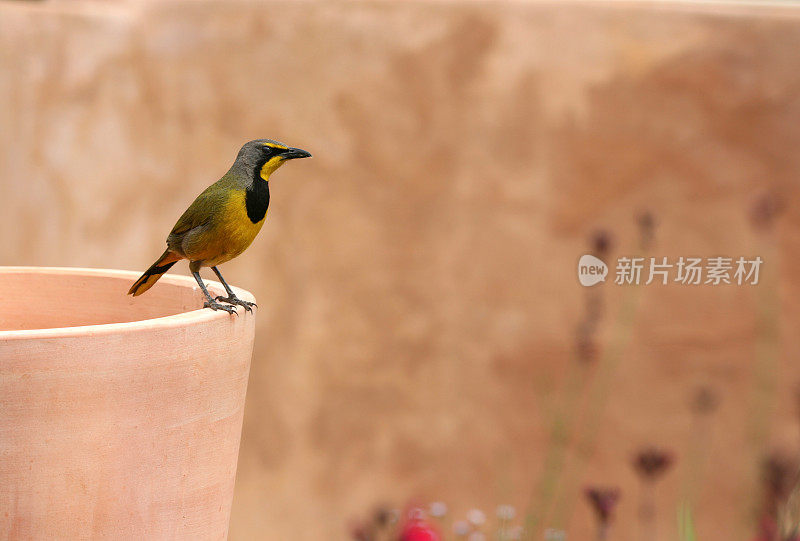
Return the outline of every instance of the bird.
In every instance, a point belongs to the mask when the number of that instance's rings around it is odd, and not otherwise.
[[[308,151],[288,146],[271,139],[258,139],[244,143],[233,164],[224,176],[202,192],[179,218],[166,239],[167,249],[131,287],[127,293],[135,297],[144,293],[179,260],[189,260],[189,268],[206,299],[203,307],[235,314],[237,304],[250,313],[255,303],[239,299],[220,273],[218,266],[238,256],[248,248],[264,224],[270,199],[269,177],[288,160],[312,157]],[[212,298],[199,273],[201,267],[210,267],[225,288],[227,296]]]

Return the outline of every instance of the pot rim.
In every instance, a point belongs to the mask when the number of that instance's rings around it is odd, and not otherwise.
[[[139,330],[156,328],[163,329],[175,328],[235,317],[224,311],[216,311],[203,308],[165,316],[120,323],[113,323],[66,327],[14,330],[0,330],[0,342],[9,340],[97,336],[118,333],[134,332]],[[142,272],[125,270],[72,267],[4,266],[0,266],[0,278],[7,274],[61,275],[117,278],[134,281],[140,276]],[[192,277],[166,274],[159,280],[165,283],[190,288],[195,291],[199,291],[199,287]],[[219,294],[225,294],[224,288],[218,281],[204,280],[209,290]],[[233,287],[238,297],[255,303],[255,298],[250,292],[237,287]],[[236,310],[241,318],[249,315],[245,310]]]

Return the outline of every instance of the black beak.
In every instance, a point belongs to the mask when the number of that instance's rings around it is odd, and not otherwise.
[[[303,158],[311,157],[312,155],[308,152],[302,149],[296,148],[288,148],[287,150],[282,152],[281,155],[286,160],[292,159]]]

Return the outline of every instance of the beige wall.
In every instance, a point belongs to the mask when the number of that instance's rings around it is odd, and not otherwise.
[[[771,279],[779,279],[780,300],[770,305],[783,331],[775,365],[768,371],[769,441],[793,446],[798,438],[790,389],[798,377],[800,235],[796,199],[800,156],[800,15],[772,8],[501,3],[387,2],[307,2],[0,3],[0,264],[67,265],[143,269],[162,251],[165,235],[192,197],[225,171],[243,141],[263,136],[308,149],[315,159],[290,164],[273,177],[269,221],[249,252],[222,268],[228,280],[255,293],[260,308],[231,531],[232,539],[342,539],[348,519],[366,513],[378,501],[445,500],[457,511],[507,502],[523,507],[540,477],[554,401],[563,383],[584,298],[573,274],[588,232],[601,225],[614,231],[618,256],[635,251],[634,214],[648,207],[660,224],[654,255],[763,255]],[[638,489],[627,459],[640,443],[666,444],[683,456],[691,446],[688,397],[696,384],[712,383],[723,399],[707,438],[699,475],[681,466],[666,478],[657,497],[662,539],[675,539],[675,510],[690,474],[702,484],[695,511],[702,540],[739,539],[750,518],[755,445],[747,439],[753,405],[756,307],[770,288],[652,286],[638,289],[632,340],[614,369],[596,448],[569,454],[566,495],[574,503],[569,539],[586,540],[593,520],[577,491],[586,483],[619,484],[623,490],[617,539],[634,539]],[[746,219],[754,197],[770,188],[788,207],[773,234],[757,236]],[[623,289],[606,283],[609,312],[601,333],[612,340]]]

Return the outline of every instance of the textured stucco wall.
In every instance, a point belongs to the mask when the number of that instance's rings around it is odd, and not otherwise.
[[[233,539],[343,539],[347,520],[383,500],[401,503],[409,496],[448,501],[456,511],[508,501],[522,507],[540,475],[553,396],[567,366],[584,297],[572,273],[588,232],[599,225],[614,229],[618,252],[633,252],[635,213],[648,207],[660,221],[657,255],[762,255],[780,283],[779,318],[784,335],[774,378],[778,383],[770,439],[792,444],[797,440],[791,386],[799,375],[800,325],[797,188],[800,165],[800,16],[791,9],[531,3],[320,2],[0,3],[0,264],[69,265],[143,269],[162,251],[165,235],[189,201],[226,170],[242,141],[266,136],[308,149],[316,157],[284,167],[274,178],[268,222],[251,250],[222,269],[230,281],[255,293],[260,309],[231,532]],[[711,381],[723,398],[709,437],[696,518],[704,540],[730,539],[746,530],[752,456],[746,443],[758,295],[747,288],[643,288],[631,342],[617,369],[596,452],[569,456],[577,476],[564,487],[576,502],[569,538],[586,540],[592,520],[577,491],[586,482],[616,483],[623,487],[618,540],[634,538],[637,486],[627,458],[639,443],[667,443],[680,454],[690,447],[688,397],[693,385]],[[746,219],[753,198],[768,189],[780,194],[787,210],[770,238],[754,234]],[[689,472],[679,468],[665,480],[658,495],[661,533],[673,539],[675,508]],[[612,322],[619,303],[621,288],[606,287]]]

